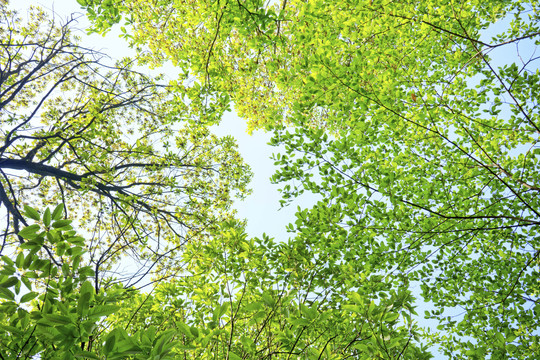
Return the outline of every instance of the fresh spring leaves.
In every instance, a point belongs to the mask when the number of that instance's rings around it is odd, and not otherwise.
[[[0,351],[4,359],[27,358],[38,356],[42,359],[72,359],[79,358],[102,359],[124,359],[127,353],[137,359],[157,358],[164,359],[174,345],[175,330],[150,331],[155,338],[154,342],[155,348],[149,349],[142,343],[141,336],[147,333],[143,328],[137,336],[132,336],[107,319],[130,301],[126,296],[126,290],[119,284],[114,282],[98,290],[98,286],[94,282],[94,273],[89,267],[80,265],[80,257],[85,255],[84,243],[69,241],[76,237],[67,220],[61,220],[62,205],[58,205],[52,213],[47,208],[43,213],[43,218],[36,209],[26,206],[25,213],[33,219],[40,222],[20,230],[19,235],[33,244],[21,247],[14,263],[5,255],[0,263],[0,310]],[[52,251],[58,253],[59,244],[66,244],[61,258],[47,255]],[[21,284],[25,284],[27,291],[20,292]],[[55,221],[50,228],[51,219]]]

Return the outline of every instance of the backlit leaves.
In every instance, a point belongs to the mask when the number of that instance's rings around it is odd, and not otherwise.
[[[281,259],[302,290],[309,282],[300,275],[307,270],[323,289],[338,285],[365,288],[368,293],[378,293],[419,281],[423,298],[436,306],[434,314],[444,332],[431,338],[447,355],[468,357],[521,358],[537,352],[538,324],[532,309],[538,300],[538,230],[539,206],[538,131],[538,58],[533,55],[538,43],[538,7],[534,2],[508,1],[402,1],[398,2],[297,0],[266,5],[258,3],[192,1],[188,4],[170,2],[162,9],[131,1],[126,6],[137,15],[125,19],[136,29],[129,40],[138,47],[148,43],[151,52],[145,60],[158,64],[168,58],[196,77],[210,91],[228,93],[238,112],[252,127],[275,130],[273,144],[284,146],[287,152],[274,158],[280,168],[272,180],[283,184],[283,205],[304,193],[314,193],[323,199],[312,208],[299,210],[289,228],[295,235]],[[481,347],[465,339],[471,337],[480,344],[498,344],[500,336],[516,336],[510,345]],[[356,274],[368,284],[350,280],[347,273]],[[499,20],[502,30],[492,30]],[[100,3],[95,1],[91,9],[99,9]],[[266,22],[261,9],[270,14]]]

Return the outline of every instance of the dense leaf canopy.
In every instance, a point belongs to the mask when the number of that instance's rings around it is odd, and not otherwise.
[[[37,129],[19,115],[42,90],[16,96],[8,113],[11,129],[2,132],[6,146],[1,164],[43,164],[19,168],[37,176],[15,187],[6,175],[2,181],[2,201],[11,217],[5,239],[24,218],[19,209],[32,198],[19,195],[28,187],[36,188],[47,202],[56,201],[53,191],[111,203],[107,219],[121,218],[133,232],[152,231],[154,241],[183,246],[170,263],[184,275],[158,284],[148,294],[134,292],[120,300],[123,308],[105,320],[125,331],[99,339],[104,354],[119,351],[111,337],[124,340],[139,336],[132,346],[134,356],[145,357],[144,336],[170,354],[208,358],[418,359],[430,357],[424,345],[434,345],[450,359],[534,359],[540,351],[540,232],[539,68],[536,50],[540,42],[539,5],[532,1],[474,1],[284,0],[280,3],[258,1],[152,0],[78,0],[93,23],[93,31],[105,33],[119,22],[125,37],[139,53],[138,63],[155,67],[170,61],[180,70],[180,77],[165,88],[123,66],[113,71],[130,79],[110,87],[111,76],[99,84],[86,80],[63,91],[79,104],[71,122],[52,116],[51,130]],[[283,206],[304,194],[317,194],[322,199],[311,208],[299,209],[289,227],[292,239],[249,238],[228,210],[229,198],[219,198],[223,191],[243,193],[249,173],[243,168],[231,140],[212,137],[206,126],[217,123],[231,104],[252,129],[262,128],[273,132],[272,145],[282,145],[286,150],[274,157],[278,170],[271,180],[282,184]],[[124,194],[126,183],[123,165],[126,154],[145,164],[140,170],[149,183],[134,183],[138,192]],[[135,129],[132,137],[122,138],[117,129],[142,115],[152,118]],[[182,163],[197,168],[184,185],[174,181]],[[419,316],[438,321],[437,330],[422,332],[414,322]],[[162,137],[184,132],[195,137],[177,141],[169,153]],[[44,163],[82,178],[44,175]],[[144,99],[136,108],[111,106],[132,97]],[[196,153],[199,143],[211,155],[202,166]],[[123,216],[114,210],[118,201],[136,211]],[[20,283],[8,275],[0,284],[8,290]],[[424,300],[431,309],[418,316],[413,308]],[[98,225],[101,213],[89,212],[84,219]],[[136,236],[137,250],[142,255],[148,244]],[[46,218],[27,209],[26,215],[44,223]],[[107,138],[92,134],[104,130],[114,142],[103,145]],[[158,174],[172,182],[156,188]],[[82,163],[79,153],[97,154]],[[108,149],[118,143],[124,156]],[[79,92],[92,84],[93,96]],[[66,164],[54,159],[65,151]],[[41,250],[55,249],[55,245],[39,244]],[[35,228],[19,235],[34,237]],[[106,244],[125,244],[111,237]],[[159,237],[165,223],[171,231]],[[98,158],[102,148],[108,148],[106,157]],[[208,174],[209,164],[222,164]],[[5,304],[13,302],[10,289]]]

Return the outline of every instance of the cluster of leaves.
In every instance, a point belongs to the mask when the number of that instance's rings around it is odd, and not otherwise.
[[[2,255],[0,265],[0,359],[29,359],[37,356],[41,359],[73,359],[77,358],[96,359],[125,359],[128,353],[133,359],[168,359],[167,355],[176,343],[171,341],[174,331],[163,330],[158,333],[151,327],[129,334],[122,328],[110,323],[106,318],[117,310],[132,294],[118,284],[111,284],[98,290],[93,279],[95,273],[90,267],[81,265],[81,259],[85,256],[84,241],[72,228],[69,220],[62,219],[63,205],[58,205],[52,213],[47,207],[42,216],[34,208],[26,207],[25,215],[37,222],[21,230],[19,235],[26,240],[17,250],[17,255],[13,257]],[[62,264],[55,264],[49,256],[50,251],[54,251]]]
[[[25,240],[13,257],[2,255],[0,273],[0,359],[10,359],[39,357],[43,359],[149,359],[169,359],[185,356],[200,358],[315,358],[335,359],[350,356],[360,359],[430,359],[425,350],[414,345],[418,332],[410,317],[412,297],[407,291],[396,293],[390,291],[376,302],[360,290],[343,294],[329,294],[329,287],[318,291],[299,290],[300,271],[288,272],[279,267],[285,253],[285,247],[267,238],[249,240],[238,224],[224,225],[221,238],[203,248],[191,247],[184,255],[191,260],[185,269],[192,274],[176,281],[159,283],[150,293],[128,290],[112,279],[98,289],[94,278],[96,274],[90,267],[80,265],[85,255],[84,239],[76,234],[68,220],[62,220],[62,204],[52,212],[47,208],[41,216],[34,208],[26,207],[25,215],[37,221],[19,232]],[[53,251],[62,263],[54,264],[48,254]],[[338,295],[343,297],[338,304],[334,300]]]
[[[410,317],[413,312],[413,299],[406,290],[395,292],[381,281],[379,289],[386,295],[378,299],[372,297],[373,292],[360,287],[355,290],[336,286],[339,281],[324,285],[314,275],[322,268],[307,264],[307,260],[282,243],[277,244],[267,237],[249,239],[238,224],[230,223],[223,226],[222,235],[203,248],[191,247],[186,250],[186,276],[171,283],[160,283],[151,294],[142,294],[136,298],[130,308],[123,307],[115,316],[115,321],[123,325],[135,309],[140,309],[129,326],[143,319],[152,324],[174,323],[181,336],[179,349],[186,351],[190,357],[205,359],[217,358],[242,359],[267,358],[286,359],[290,358],[335,359],[350,357],[361,359],[383,358],[388,359],[430,359],[426,349],[416,345],[420,331]],[[307,270],[299,266],[291,271],[292,261],[306,263]],[[350,273],[349,280],[357,275]]]
[[[6,10],[1,14],[0,75],[0,201],[7,211],[2,248],[17,240],[16,235],[21,225],[27,225],[20,211],[24,203],[38,208],[61,201],[70,217],[78,221],[79,226],[90,233],[90,261],[97,271],[108,272],[116,262],[130,252],[139,275],[132,280],[137,281],[151,269],[177,271],[174,258],[186,241],[202,241],[217,228],[219,223],[233,217],[230,207],[233,198],[245,196],[251,173],[238,154],[235,141],[230,137],[219,138],[198,123],[190,108],[170,85],[160,85],[160,80],[132,70],[133,60],[124,59],[113,66],[108,65],[104,55],[80,46],[69,32],[73,19],[59,27],[40,9],[31,10],[26,24],[16,13]]]

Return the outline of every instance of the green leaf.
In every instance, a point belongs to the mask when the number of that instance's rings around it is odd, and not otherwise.
[[[57,256],[61,257],[62,256],[63,256],[65,252],[68,247],[67,243],[62,241],[62,242],[57,243],[56,252]]]
[[[107,339],[105,343],[104,350],[105,354],[110,354],[114,348],[115,346],[116,340],[116,336],[115,338],[114,334],[110,334],[107,338]]]
[[[69,341],[67,342],[74,341],[77,337],[78,331],[76,326],[75,325],[71,323],[72,324],[68,324],[65,326],[56,326],[55,329],[63,336],[59,336],[60,339],[64,341]]]
[[[3,329],[2,330],[9,332],[13,335],[16,336],[22,336],[24,335],[24,331],[23,329],[12,326],[6,325],[2,325]]]
[[[81,296],[84,295],[88,295],[92,296],[95,290],[91,282],[89,281],[84,281],[81,286],[80,292]]]
[[[88,313],[90,301],[92,297],[92,293],[84,293],[80,295],[79,300],[77,304],[77,313],[79,316],[83,316],[87,314]]]
[[[69,317],[63,315],[53,314],[43,314],[43,318],[48,322],[52,324],[57,324],[64,325],[71,324],[73,320]]]
[[[300,309],[303,315],[308,319],[312,320],[316,318],[317,316],[317,310],[309,307],[302,303],[300,303]]]
[[[243,336],[241,336],[240,340],[242,344],[246,349],[250,349],[255,348],[255,344],[253,340],[249,337]]]
[[[101,305],[93,308],[89,311],[89,316],[101,317],[110,315],[111,314],[115,312],[119,309],[120,309],[120,306],[114,305]]]
[[[35,292],[32,291],[22,296],[20,300],[20,303],[24,303],[32,300],[38,296],[39,296],[39,293]]]
[[[54,228],[61,228],[70,225],[72,221],[70,220],[58,220],[54,222],[53,221],[52,226]]]
[[[11,291],[6,288],[2,287],[0,287],[0,298],[2,298],[13,301],[14,299],[15,301],[15,295]]]
[[[19,231],[18,235],[25,239],[32,240],[37,238],[37,234],[36,233],[40,228],[40,226],[36,224],[34,224],[26,227],[20,231]]]
[[[58,204],[53,211],[52,216],[52,220],[57,221],[61,219],[63,214],[64,206],[63,204]]]
[[[15,264],[16,263],[12,261],[14,260],[11,260],[8,256],[4,255],[2,255],[1,258],[4,262],[10,266],[14,266]]]
[[[40,216],[38,212],[34,209],[31,207],[27,205],[24,205],[25,214],[34,220],[38,221],[40,220]]]
[[[354,305],[346,304],[341,307],[345,310],[357,313],[362,313],[362,308],[358,305]]]
[[[193,338],[194,336],[191,331],[190,327],[182,322],[177,322],[176,326],[177,326],[180,331],[185,335],[190,338]]]
[[[74,272],[78,270],[80,264],[81,258],[81,256],[80,255],[76,255],[72,257],[72,268]]]
[[[84,246],[84,238],[80,236],[76,236],[74,237],[70,237],[66,239],[66,242],[77,245]]]
[[[30,312],[30,318],[34,320],[41,320],[43,317],[41,311],[37,310]]]
[[[35,257],[36,258],[37,258],[35,254],[29,253],[25,258],[23,265],[24,270],[25,269],[29,269]]]
[[[256,311],[261,310],[263,309],[263,305],[259,302],[250,302],[252,303],[248,303],[245,307],[246,311]]]
[[[51,213],[49,208],[47,207],[43,215],[43,222],[46,227],[50,227],[49,226],[51,222]]]
[[[75,357],[78,358],[89,359],[100,360],[100,357],[91,352],[80,350],[79,350],[75,353]],[[80,1],[82,0],[77,0]]]
[[[230,304],[226,303],[224,303],[220,305],[218,304],[214,310],[212,318],[215,321],[219,320],[226,312]]]
[[[271,295],[266,292],[265,291],[262,295],[263,300],[266,305],[270,307],[272,307],[274,304],[274,300],[271,296]]]
[[[5,288],[9,288],[15,286],[19,281],[19,279],[18,278],[13,276],[14,277],[10,277],[6,280],[0,283],[0,287]]]
[[[18,246],[22,249],[30,250],[32,255],[40,250],[42,246],[40,243],[33,241],[28,241]]]
[[[24,255],[21,251],[17,256],[15,261],[16,265],[18,268],[22,268],[24,263]]]
[[[154,348],[155,354],[163,356],[167,351],[165,344],[176,334],[175,330],[171,329],[164,332],[160,335],[159,336],[155,343]]]
[[[357,304],[363,304],[363,300],[361,296],[357,293],[355,292],[353,292],[349,294],[349,298],[355,302]]]
[[[193,337],[198,338],[199,336],[199,331],[196,327],[192,326],[190,327],[191,335],[192,333]]]
[[[392,322],[396,320],[399,316],[399,313],[387,313],[384,317],[383,321],[388,322]]]
[[[29,291],[33,290],[32,289],[32,285],[28,277],[27,278],[27,274],[25,274],[20,278],[22,282]]]
[[[46,233],[46,236],[50,243],[52,244],[56,244],[59,240],[59,236],[57,232],[52,230]]]
[[[242,358],[236,354],[232,352],[229,352],[228,355],[229,355],[229,359],[232,360],[242,360]]]

